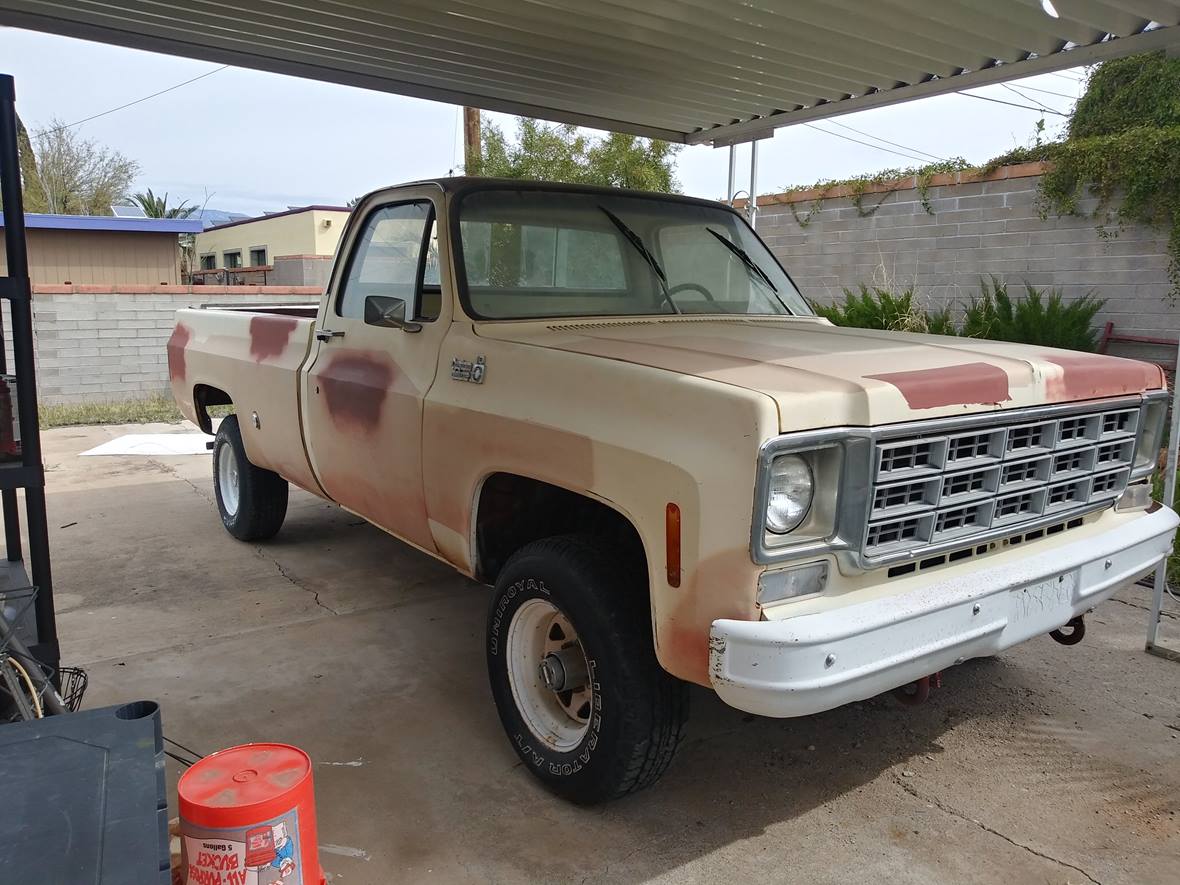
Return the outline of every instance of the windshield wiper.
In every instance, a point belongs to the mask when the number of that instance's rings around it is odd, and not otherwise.
[[[657,277],[660,283],[663,299],[676,314],[682,314],[671,298],[668,287],[666,274],[656,259],[650,252],[639,235],[637,234],[610,210],[601,205],[597,207],[602,211],[645,260]]]
[[[707,232],[712,235],[744,264],[748,270],[760,277],[777,297],[778,290],[769,277],[750,257],[746,251],[713,229],[706,227]]]

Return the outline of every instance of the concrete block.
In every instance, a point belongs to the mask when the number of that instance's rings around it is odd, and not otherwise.
[[[965,197],[960,198],[959,203],[959,209],[977,209],[1000,208],[1004,206],[1005,195],[1001,194],[984,194],[979,196]]]

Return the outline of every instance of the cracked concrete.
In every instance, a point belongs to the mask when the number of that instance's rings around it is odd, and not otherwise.
[[[90,670],[89,706],[149,697],[161,701],[167,736],[204,752],[247,741],[274,740],[298,744],[323,763],[315,768],[320,839],[349,850],[321,855],[334,885],[432,881],[444,883],[848,882],[1121,885],[1174,882],[1180,858],[1180,708],[1176,688],[1180,666],[1142,653],[1147,590],[1133,587],[1090,617],[1085,642],[1067,649],[1043,637],[992,660],[974,661],[948,671],[928,703],[911,711],[884,697],[800,720],[764,720],[729,710],[704,689],[694,690],[688,740],[666,777],[655,788],[604,808],[580,809],[556,801],[534,783],[512,753],[488,696],[481,640],[487,591],[319,499],[294,492],[284,531],[264,545],[242,544],[225,534],[212,503],[209,456],[77,458],[77,453],[129,428],[66,428],[44,433],[54,569],[63,655]],[[1161,638],[1180,644],[1180,627],[1168,619]],[[180,766],[169,761],[169,788],[173,793]]]
[[[341,614],[321,600],[319,591],[305,585],[288,572],[278,560],[268,555],[262,546],[256,546],[255,551],[258,556],[273,565],[279,574],[291,584],[304,592],[311,594],[315,604],[334,615]]]
[[[940,799],[924,796],[909,784],[895,775],[895,783],[904,791],[918,800],[925,802],[952,816],[972,824],[1020,849],[1058,865],[1078,872],[1094,885],[1102,885],[1096,879],[1083,869],[1069,862],[1065,861],[1025,844],[998,830],[952,807]]]

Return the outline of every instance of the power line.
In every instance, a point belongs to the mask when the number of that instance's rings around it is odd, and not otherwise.
[[[1051,75],[1077,83],[1083,82],[1084,77],[1074,77],[1064,73],[1058,72],[1046,72]]]
[[[834,120],[827,120],[828,123],[859,134],[910,152],[920,154],[941,162],[947,162],[948,158],[943,157],[936,155],[879,137],[872,134],[838,122]]]
[[[74,122],[57,127],[53,131],[59,131],[73,127],[136,105],[180,88],[229,68],[231,65],[223,65],[219,67],[192,78],[176,84],[159,91],[119,106],[90,116]]]
[[[997,103],[1004,105],[1040,112],[1046,112],[1065,117],[1070,115],[1066,113],[1049,109],[1016,103],[990,97],[964,92],[960,92],[956,94],[965,97]]]
[[[804,126],[829,135],[847,140],[855,143],[899,156],[917,162],[924,162],[922,158],[911,154],[906,154],[866,142],[825,129],[810,123],[803,123]]]
[[[1021,84],[1018,88],[1021,90],[1026,90],[1048,94],[1073,100],[1076,100],[1077,96],[1053,91],[1041,88],[1030,86],[1026,84]],[[1073,81],[1079,83],[1082,81]]]
[[[1000,85],[1018,97],[1031,102],[1044,111],[1055,111],[1046,105],[1041,101],[1033,97],[1027,95],[1006,83],[1001,83]]]

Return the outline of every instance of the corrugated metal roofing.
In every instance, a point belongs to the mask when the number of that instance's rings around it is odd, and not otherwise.
[[[1180,44],[1180,0],[1051,0],[1058,17],[1048,15],[1039,0],[399,0],[216,0],[0,0],[0,23],[438,100],[692,143],[726,143],[765,135],[775,127]]]

